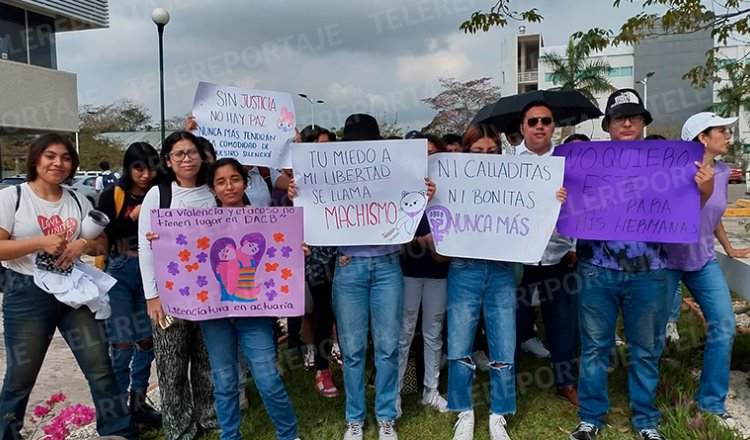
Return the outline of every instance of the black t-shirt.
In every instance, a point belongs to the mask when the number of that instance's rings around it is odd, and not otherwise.
[[[430,250],[419,245],[414,242],[409,242],[404,245],[402,251],[401,263],[403,275],[407,277],[418,278],[443,279],[447,277],[449,266],[449,262],[439,263],[433,258]],[[423,215],[414,237],[421,237],[430,233],[429,223],[426,216]]]
[[[122,208],[117,216],[114,198],[114,187],[103,191],[100,197],[98,209],[109,217],[110,221],[105,230],[108,239],[110,244],[110,249],[119,250],[138,250],[138,222],[131,219],[130,215],[135,208],[142,204],[145,195],[134,195],[126,191]],[[123,242],[120,247],[115,246],[118,241]]]

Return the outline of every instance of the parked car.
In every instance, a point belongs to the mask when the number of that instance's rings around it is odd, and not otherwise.
[[[20,184],[26,181],[26,176],[21,175],[17,175],[17,176],[8,177],[0,179],[0,189],[10,186],[12,186]]]
[[[70,186],[71,189],[77,191],[88,199],[92,204],[95,208],[97,206],[99,199],[100,193],[96,192],[94,188],[97,176],[78,176],[74,177],[74,181]]]
[[[730,169],[729,179],[729,183],[743,183],[745,180],[745,173],[743,169],[738,166],[734,164],[726,164]]]

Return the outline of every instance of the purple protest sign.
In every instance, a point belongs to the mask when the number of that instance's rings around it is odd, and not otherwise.
[[[267,316],[301,316],[304,312],[304,290],[303,217],[301,208],[200,208],[151,210],[151,225],[160,238],[152,242],[158,293],[165,311],[170,316],[193,321],[230,317]]]
[[[582,239],[680,243],[697,242],[700,229],[700,195],[694,179],[697,169],[694,162],[702,160],[703,150],[699,143],[677,141],[605,141],[601,142],[578,142],[563,144],[556,147],[553,155],[566,157],[564,181],[568,194],[567,202],[563,204],[557,225],[560,234]]]

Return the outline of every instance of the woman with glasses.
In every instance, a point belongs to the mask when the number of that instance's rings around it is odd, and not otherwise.
[[[215,429],[219,427],[214,407],[213,390],[209,360],[202,334],[197,323],[167,317],[161,304],[154,270],[155,258],[146,234],[152,230],[151,215],[140,215],[138,221],[139,243],[139,262],[149,316],[153,323],[153,336],[161,399],[164,431],[169,440],[197,438],[201,430]],[[162,169],[163,175],[159,177],[159,184],[148,191],[143,201],[141,209],[145,214],[163,206],[162,196],[171,195],[170,208],[207,208],[216,206],[215,198],[206,184],[208,164],[205,150],[199,147],[199,140],[188,131],[176,131],[166,138],[161,151],[166,167]]]

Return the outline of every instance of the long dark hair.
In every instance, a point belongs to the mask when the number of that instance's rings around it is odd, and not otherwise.
[[[64,146],[71,157],[72,165],[69,175],[65,177],[64,181],[72,178],[75,174],[79,166],[80,162],[79,156],[75,148],[68,138],[56,133],[49,133],[39,137],[30,145],[27,159],[26,168],[27,180],[30,182],[35,180],[38,176],[36,168],[39,159],[47,148],[53,144],[60,144]]]
[[[141,169],[158,170],[161,168],[160,157],[155,148],[146,142],[135,142],[128,147],[124,155],[123,162],[123,174],[119,182],[120,186],[127,191],[133,189],[134,183],[130,173],[133,168]]]
[[[489,124],[480,123],[476,124],[470,124],[462,138],[462,149],[464,152],[468,152],[472,144],[485,137],[492,139],[500,149],[501,143],[499,134],[496,128]]]
[[[206,184],[208,165],[206,151],[200,146],[200,142],[195,135],[187,131],[181,130],[172,133],[166,138],[162,146],[160,154],[165,164],[169,159],[169,155],[175,144],[181,140],[188,140],[195,146],[201,159],[201,164],[196,179],[196,186],[200,186]],[[157,178],[158,184],[169,183],[176,181],[176,176],[173,169],[167,166],[160,167],[160,174]]]

